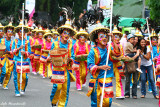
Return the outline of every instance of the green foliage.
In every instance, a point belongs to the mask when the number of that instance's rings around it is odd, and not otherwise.
[[[148,5],[150,9],[150,13],[151,19],[156,20],[158,22],[160,22],[160,1],[158,0],[146,0],[146,5]]]

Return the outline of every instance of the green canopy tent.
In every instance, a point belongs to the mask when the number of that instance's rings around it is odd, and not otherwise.
[[[131,22],[135,20],[134,19],[137,21],[139,20],[143,23],[142,26],[145,24],[146,24],[146,19],[138,18],[132,18],[121,17],[119,21],[120,21],[119,25],[117,26],[126,27],[132,27],[132,23],[134,22]],[[107,20],[110,18],[105,18],[103,22],[102,21],[102,25],[106,26],[110,26],[107,24]]]

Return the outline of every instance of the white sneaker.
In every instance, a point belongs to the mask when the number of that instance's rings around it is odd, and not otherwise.
[[[1,86],[2,86],[1,82],[0,85]]]
[[[37,73],[35,72],[32,74],[37,75]]]
[[[22,96],[19,94],[15,94],[16,97]]]
[[[86,85],[87,84],[82,84],[82,87],[85,87]]]
[[[140,70],[142,69],[137,68],[136,70],[141,73],[144,73]]]
[[[43,76],[43,79],[45,79],[45,76]]]
[[[126,97],[123,96],[119,96],[121,97],[116,97],[116,99],[124,99]]]
[[[138,90],[140,87],[138,84],[137,86]]]
[[[8,90],[8,87],[3,87],[4,90]]]
[[[78,89],[76,90],[81,91],[83,89]]]
[[[24,95],[25,92],[22,90],[21,89],[20,94]]]

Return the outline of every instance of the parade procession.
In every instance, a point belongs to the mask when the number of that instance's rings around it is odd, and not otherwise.
[[[115,4],[119,0],[98,0],[96,5],[91,2],[95,0],[87,0],[87,9],[83,9],[81,13],[76,13],[74,7],[75,2],[71,2],[72,6],[66,4],[57,6],[60,12],[58,14],[54,12],[54,16],[58,16],[58,21],[57,19],[53,25],[48,22],[49,18],[39,19],[40,15],[35,8],[35,0],[26,0],[26,2],[19,4],[21,8],[17,12],[18,17],[17,20],[14,16],[7,17],[7,23],[4,24],[4,20],[0,20],[0,106],[5,107],[9,106],[24,107],[38,107],[35,103],[39,103],[39,107],[59,107],[130,107],[160,107],[160,102],[159,98],[160,92],[159,90],[160,84],[160,16],[157,20],[152,17],[134,18],[133,17],[129,18],[118,15],[120,11],[115,14],[114,10]],[[7,98],[14,99],[14,101],[22,101],[27,98],[34,101],[28,105],[28,102],[23,105],[10,105],[11,102],[7,102]],[[76,99],[82,102],[78,104],[72,104]],[[38,94],[28,94],[36,90]],[[44,92],[38,92],[39,88],[45,90]],[[44,106],[41,102],[49,104]],[[29,2],[32,2],[31,6],[28,6]],[[138,106],[141,102],[143,100],[143,104]],[[2,14],[0,9],[0,19]],[[39,100],[41,96],[44,100]],[[74,15],[79,14],[78,18]],[[15,22],[19,22],[16,26]],[[33,87],[37,85],[37,89]],[[50,14],[45,15],[49,17]],[[34,82],[36,78],[38,81]],[[43,13],[42,17],[45,17]],[[124,106],[123,103],[127,104]]]

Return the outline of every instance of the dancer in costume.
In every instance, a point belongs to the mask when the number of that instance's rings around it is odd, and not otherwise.
[[[33,36],[31,40],[30,38],[30,42],[29,40],[31,47],[31,51],[30,56],[29,56],[32,68],[32,73],[33,73],[37,72],[35,70],[35,64],[33,63],[35,63],[33,59],[34,59],[35,48],[34,47],[36,40],[38,37],[36,33],[36,32],[38,29],[39,28],[34,28],[36,29],[32,30],[32,36]]]
[[[153,62],[151,63],[155,63],[155,66],[157,61],[157,60],[160,53],[160,50],[158,44],[158,36],[155,32],[153,28],[152,31],[152,32],[150,36],[151,40],[152,47],[150,45],[148,46],[151,50],[152,49],[152,53],[150,54],[153,54]],[[148,78],[147,77],[148,81],[148,92],[152,93],[152,88],[151,84],[149,80],[149,76],[147,74]],[[155,67],[156,69],[156,66]],[[155,78],[156,78],[156,77],[155,76]]]
[[[52,78],[52,83],[54,83],[53,86],[51,94],[50,99],[52,106],[56,106],[56,105],[58,101],[58,107],[66,107],[68,102],[69,97],[70,81],[75,81],[75,79],[72,73],[71,65],[72,65],[74,58],[74,52],[72,44],[68,42],[69,37],[75,35],[75,32],[71,26],[69,21],[68,19],[64,25],[58,28],[58,32],[61,36],[61,40],[53,43],[51,49],[63,48],[68,49],[68,57],[69,57],[67,62],[68,62],[67,66],[59,67],[53,65]],[[59,79],[63,81],[58,81]]]
[[[1,43],[1,39],[2,39],[4,35],[4,31],[3,30],[4,26],[0,23],[0,41]]]
[[[76,39],[78,40],[75,44],[73,48],[74,48],[75,57],[75,61],[74,62],[77,66],[79,68],[75,69],[76,75],[76,84],[77,90],[82,90],[82,87],[85,86],[87,73],[88,73],[87,68],[87,59],[85,59],[89,53],[90,49],[90,47],[86,41],[88,39],[89,35],[85,30],[81,29],[80,30],[76,35]]]
[[[60,36],[56,29],[52,29],[53,38],[52,42],[60,41]]]
[[[103,83],[104,77],[105,75],[106,77],[105,84],[103,104],[103,107],[110,107],[112,102],[113,92],[112,77],[114,76],[113,69],[113,64],[109,59],[108,65],[106,65],[107,55],[108,54],[107,51],[109,51],[107,44],[109,29],[107,28],[101,27],[103,26],[99,23],[97,28],[96,28],[90,33],[91,39],[91,41],[95,42],[96,46],[92,48],[90,52],[89,53],[87,60],[87,66],[89,69],[90,75],[89,86],[89,90],[87,94],[88,98],[91,94],[91,107],[99,107],[100,103],[100,98],[102,94]],[[107,70],[107,73],[108,74],[104,75],[105,71],[106,70]]]
[[[31,50],[30,44],[28,40],[25,39],[25,33],[29,32],[28,31],[28,29],[25,25],[24,28],[24,34],[22,35],[22,21],[18,24],[20,25],[15,28],[15,32],[18,33],[19,38],[14,41],[12,46],[12,50],[14,54],[14,59],[15,61],[13,70],[14,80],[15,92],[15,96],[20,96],[20,80],[21,64],[21,54],[23,57],[22,62],[23,60],[22,66],[23,64],[22,69],[22,81],[21,90],[21,94],[24,94],[28,81],[28,78],[27,73],[31,72],[30,71],[29,66],[29,58],[28,58],[30,54]],[[24,40],[23,38],[23,46],[22,43],[22,36],[23,36]]]
[[[6,38],[1,39],[1,42],[0,43],[6,46],[5,55],[3,55],[1,59],[1,63],[3,67],[2,66],[2,71],[0,77],[0,87],[3,83],[3,89],[8,89],[8,84],[10,80],[12,74],[13,68],[13,62],[14,64],[13,58],[13,54],[11,50],[12,48],[13,41],[11,39],[12,34],[13,36],[14,26],[12,26],[12,23],[8,23],[10,24],[6,26],[5,25],[4,30],[6,34]]]
[[[46,31],[45,29],[45,35],[44,33],[43,37],[45,40],[44,39],[43,44],[42,53],[40,59],[40,64],[39,75],[40,73],[43,77],[44,78],[48,77],[47,76],[47,75],[50,77],[52,74],[51,63],[48,63],[47,61],[49,57],[48,58],[49,52],[49,50],[51,50],[52,41],[51,43],[52,33],[50,32],[51,31],[47,29]],[[48,69],[48,74],[47,73],[47,67]]]
[[[45,34],[44,29],[43,31],[41,27],[36,31],[36,35],[39,37],[36,39],[35,45],[39,45],[36,47],[34,47],[35,51],[34,56],[34,60],[33,58],[34,62],[34,65],[32,66],[36,67],[33,69],[35,70],[34,74],[36,75],[39,71],[39,69],[43,69],[44,68],[40,68],[40,62],[39,64],[40,57],[42,53],[41,54],[41,49],[43,49],[44,44],[43,44],[45,40],[43,38],[44,32]]]
[[[123,87],[121,79],[121,76],[124,76],[124,73],[122,67],[122,63],[118,60],[114,60],[113,63],[113,68],[114,74],[116,78],[116,98],[119,99],[124,99],[124,94]],[[119,31],[118,30],[116,26],[114,26],[114,30],[112,32],[113,36],[112,34],[112,41],[111,45],[112,43],[113,52],[113,56],[118,57],[123,56],[124,54],[122,45],[120,44],[120,40],[122,36],[122,33]]]

